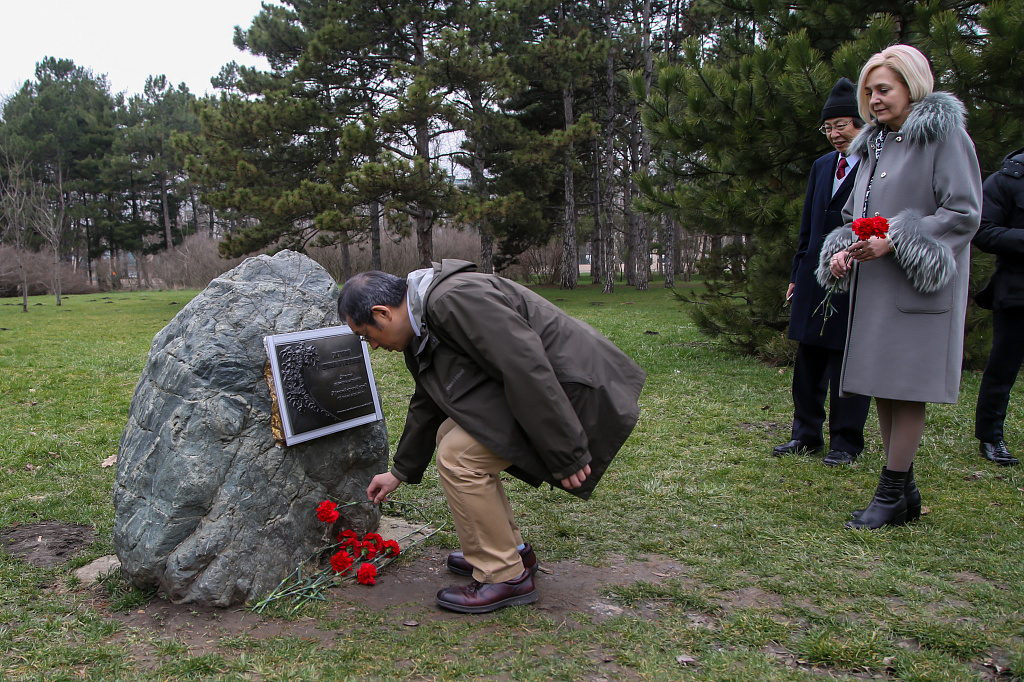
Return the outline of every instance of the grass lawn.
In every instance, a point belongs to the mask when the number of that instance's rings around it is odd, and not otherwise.
[[[588,286],[569,293],[542,287],[541,293],[607,335],[648,371],[639,424],[590,502],[512,481],[507,488],[521,526],[543,562],[573,560],[600,567],[616,557],[670,559],[683,567],[682,577],[630,583],[605,595],[623,608],[620,615],[579,614],[570,627],[530,606],[401,628],[386,611],[311,605],[290,618],[308,619],[325,637],[223,635],[200,651],[179,639],[114,618],[111,610],[137,607],[143,600],[109,579],[106,587],[81,585],[72,570],[111,552],[113,468],[100,465],[116,451],[133,391],[152,338],[196,292],[140,292],[68,296],[58,309],[51,297],[32,297],[27,315],[20,312],[20,298],[0,300],[0,530],[46,521],[93,526],[96,539],[68,563],[39,569],[0,551],[0,680],[314,680],[318,679],[659,680],[818,680],[823,679],[1024,680],[1024,468],[999,468],[979,458],[972,433],[979,375],[965,374],[959,405],[929,405],[927,428],[915,469],[927,513],[914,525],[877,532],[844,531],[849,512],[868,503],[884,461],[874,412],[868,419],[868,448],[855,467],[828,469],[810,457],[772,458],[770,447],[789,439],[791,371],[729,354],[697,333],[673,297],[657,284],[647,293],[621,286],[609,297]],[[377,352],[372,355],[393,446],[400,434],[411,384],[399,354]],[[395,498],[413,503],[439,521],[448,517],[434,467],[420,486],[402,486]],[[1011,452],[1024,454],[1024,396],[1014,391],[1007,428]],[[456,546],[453,532],[436,537],[439,546]]]

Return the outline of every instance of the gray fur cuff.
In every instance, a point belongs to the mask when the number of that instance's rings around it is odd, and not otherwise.
[[[949,246],[921,232],[922,213],[911,210],[901,212],[890,221],[890,236],[895,249],[895,256],[906,273],[915,289],[922,293],[932,293],[941,289],[951,281],[956,272],[956,266],[954,256]]]
[[[854,234],[851,228],[840,227],[830,232],[824,241],[819,256],[819,263],[815,273],[819,285],[827,289],[838,283],[837,291],[843,292],[847,291],[849,287],[850,274],[838,279],[830,272],[830,262],[833,255],[848,248],[855,240]]]

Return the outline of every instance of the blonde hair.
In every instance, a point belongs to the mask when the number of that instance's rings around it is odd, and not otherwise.
[[[911,102],[916,102],[934,91],[934,77],[927,59],[918,49],[908,45],[893,45],[872,56],[865,64],[860,73],[857,89],[858,108],[861,118],[867,121],[872,120],[869,105],[869,96],[865,89],[865,83],[870,72],[881,66],[885,66],[893,70],[909,88]]]

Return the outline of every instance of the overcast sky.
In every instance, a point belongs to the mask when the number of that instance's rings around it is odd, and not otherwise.
[[[0,97],[15,93],[25,81],[34,77],[35,64],[47,56],[72,59],[76,65],[91,69],[95,74],[107,74],[111,92],[141,93],[148,75],[164,74],[173,85],[183,82],[198,96],[213,90],[209,80],[229,61],[267,68],[266,61],[237,50],[232,42],[234,25],[249,27],[253,18],[261,9],[261,0],[14,0],[0,0]]]

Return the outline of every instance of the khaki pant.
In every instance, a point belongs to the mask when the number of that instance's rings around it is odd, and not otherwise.
[[[508,581],[522,574],[524,567],[516,547],[523,541],[514,519],[499,473],[511,465],[474,439],[451,419],[447,419],[438,430],[436,464],[462,550],[467,561],[474,567],[473,576],[478,582],[493,583]]]

